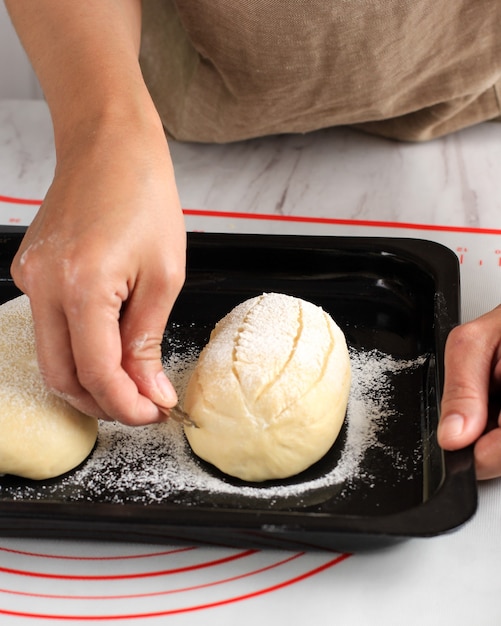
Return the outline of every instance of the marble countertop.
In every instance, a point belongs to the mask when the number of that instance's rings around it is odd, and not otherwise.
[[[438,140],[421,144],[405,144],[370,136],[347,128],[331,129],[305,135],[287,135],[225,145],[186,144],[171,142],[171,149],[181,201],[186,210],[187,230],[375,236],[403,236],[435,240],[456,251],[461,262],[463,292],[463,321],[471,319],[501,303],[501,221],[501,194],[499,171],[501,160],[501,123],[487,123]],[[0,223],[29,225],[51,181],[55,164],[52,132],[47,106],[41,101],[0,101]]]
[[[225,145],[186,144],[170,142],[182,205],[188,208],[209,209],[228,212],[273,213],[280,215],[309,215],[341,219],[387,221],[494,229],[500,229],[501,197],[499,186],[499,164],[501,160],[501,123],[487,123],[438,140],[421,144],[400,143],[371,136],[347,128],[331,129],[303,135],[287,135]],[[1,178],[4,194],[26,198],[43,198],[55,166],[51,125],[46,107],[42,101],[0,101],[0,138]]]
[[[454,533],[428,539],[412,539],[387,550],[350,556],[324,553],[302,555],[268,551],[253,556],[252,564],[222,549],[199,548],[190,553],[166,553],[165,547],[66,541],[0,539],[0,623],[32,624],[42,616],[58,615],[58,623],[82,623],[94,616],[106,616],[106,623],[191,624],[252,624],[268,615],[275,623],[302,624],[308,621],[361,625],[440,624],[498,626],[501,609],[498,574],[501,557],[501,482],[493,481],[479,486],[479,509],[474,518]],[[489,123],[425,144],[402,144],[370,136],[348,129],[332,129],[304,135],[275,137],[223,146],[171,143],[171,149],[188,230],[240,232],[416,237],[438,241],[455,251],[461,264],[463,319],[471,319],[501,302],[501,176],[501,124]],[[50,119],[44,101],[0,101],[0,224],[29,224],[50,183],[55,163]],[[215,567],[200,566],[220,559],[217,582],[201,572],[215,572]]]

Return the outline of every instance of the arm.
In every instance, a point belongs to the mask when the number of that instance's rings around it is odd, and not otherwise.
[[[138,60],[141,9],[140,0],[6,0],[7,8],[42,85],[53,120],[56,151],[56,169],[53,183],[12,264],[12,274],[16,283],[31,299],[39,364],[48,386],[85,412],[131,424],[145,424],[163,419],[158,407],[174,406],[177,397],[160,364],[160,343],[167,318],[184,280],[185,230],[170,157],[162,126],[141,75]]]
[[[450,334],[447,342],[445,354],[445,379],[442,403],[442,414],[438,432],[439,443],[444,449],[455,450],[474,444],[475,459],[478,479],[487,479],[501,476],[501,416],[496,415],[490,424],[489,407],[490,394],[499,392],[501,381],[501,306],[474,321],[455,328]]]

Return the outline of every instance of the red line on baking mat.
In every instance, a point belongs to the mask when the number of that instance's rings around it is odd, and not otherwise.
[[[6,615],[14,617],[24,617],[38,619],[54,620],[81,621],[108,621],[120,619],[142,619],[187,613],[215,608],[259,597],[266,594],[282,589],[307,579],[328,569],[342,562],[352,555],[349,553],[345,553],[317,567],[290,579],[268,587],[249,593],[209,603],[161,611],[146,613],[116,615],[59,615],[23,612],[0,609],[0,615]]]
[[[369,220],[359,220],[323,217],[290,215],[217,211],[204,209],[192,209],[186,208],[182,210],[185,215],[192,216],[239,219],[285,222],[308,223],[352,226],[361,226],[418,230],[422,230],[469,233],[501,235],[501,229],[426,224],[416,223]],[[42,200],[34,199],[29,199],[0,195],[0,202],[15,204],[35,206],[42,204]]]
[[[75,575],[65,574],[65,575],[41,572],[36,572],[0,567],[0,573],[38,578],[65,580],[78,580],[82,581],[91,580],[121,580],[165,576],[187,572],[206,568],[216,566],[241,559],[254,554],[259,550],[252,549],[211,561],[177,568],[155,571],[116,575]]]
[[[0,202],[12,204],[16,204],[27,205],[34,206],[32,205],[38,206],[42,204],[42,201],[37,199],[29,199],[13,197],[8,196],[0,195]]]
[[[58,555],[43,553],[38,553],[19,550],[6,548],[0,546],[0,552],[1,552],[45,559],[80,561],[106,561],[129,560],[165,556],[195,550],[196,546],[193,546],[178,548],[165,551],[128,555],[108,556],[80,556]]]
[[[92,600],[125,600],[156,597],[188,592],[203,589],[233,582],[270,571],[305,556],[306,552],[300,552],[279,561],[270,564],[261,568],[227,578],[187,587],[146,593],[119,595],[102,595],[98,596],[82,595],[68,595],[44,594],[5,589],[0,589],[0,593],[34,598],[53,599],[76,600],[83,600],[87,601]]]
[[[225,218],[257,220],[284,222],[309,223],[336,225],[347,225],[405,229],[440,231],[470,233],[491,234],[501,235],[501,229],[440,225],[400,222],[369,220],[361,220],[308,216],[252,213],[218,211],[198,209],[183,209],[183,214],[191,216],[199,216]]]

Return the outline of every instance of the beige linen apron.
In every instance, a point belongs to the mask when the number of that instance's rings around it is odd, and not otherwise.
[[[357,125],[364,130],[397,139],[415,141],[433,138],[501,115],[501,0],[143,0],[143,31],[141,60],[144,76],[168,134],[182,141],[225,142],[278,133],[304,132],[335,125]]]

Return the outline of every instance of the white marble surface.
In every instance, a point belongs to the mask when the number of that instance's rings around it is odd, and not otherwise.
[[[210,145],[170,143],[182,205],[187,209],[187,229],[192,230],[415,237],[434,240],[455,251],[461,261],[463,321],[473,318],[501,303],[501,123],[487,123],[442,139],[422,144],[404,144],[366,135],[349,129],[332,129],[302,136],[284,136],[226,145]],[[55,162],[50,116],[42,101],[0,101],[0,224],[29,224],[52,179]],[[301,216],[312,220],[299,222],[254,219],[261,214],[293,219]],[[7,202],[7,197],[36,202],[31,204]],[[190,209],[207,211],[210,216],[190,215]],[[240,214],[252,215],[252,219],[243,219]]]
[[[183,207],[231,212],[270,213],[364,220],[388,221],[498,229],[501,225],[501,193],[499,184],[501,156],[501,123],[488,123],[436,141],[420,144],[404,144],[366,135],[350,129],[331,129],[305,135],[290,135],[225,145],[183,144],[172,142],[171,149]],[[0,101],[0,177],[3,195],[42,198],[51,180],[54,164],[52,133],[48,111],[41,101]]]
[[[487,124],[423,145],[399,144],[341,128],[300,136],[284,136],[225,146],[171,144],[181,197],[190,230],[384,235],[429,238],[451,247],[462,261],[463,307],[468,319],[500,302],[501,212],[501,124]],[[354,556],[290,586],[281,584],[288,576],[324,566],[333,555],[309,555],[284,568],[273,568],[259,574],[259,585],[246,577],[233,582],[231,601],[209,609],[188,610],[194,594],[172,595],[170,585],[182,584],[176,576],[124,578],[132,558],[147,572],[149,559],[137,560],[137,546],[28,540],[0,539],[0,624],[30,624],[37,621],[29,613],[96,614],[151,614],[134,620],[109,619],[105,623],[254,625],[258,620],[268,619],[277,625],[331,622],[356,626],[440,624],[498,626],[501,613],[498,566],[501,559],[501,484],[496,481],[480,486],[480,506],[477,515],[457,532],[427,540],[412,540],[386,551]],[[51,123],[44,102],[0,102],[0,224],[28,224],[51,181],[54,163]],[[231,598],[214,585],[197,597],[197,604]],[[258,215],[304,217],[306,221],[261,220]],[[109,575],[107,598],[102,597],[104,586],[90,579],[99,574]],[[223,554],[217,550],[203,549],[197,553],[201,559],[213,559]],[[237,560],[223,572],[237,578],[242,572]],[[268,552],[257,559],[262,567],[280,557]],[[57,578],[57,589],[47,572],[65,571],[70,577]],[[275,591],[255,596],[256,589],[279,586]],[[194,574],[182,579],[186,586],[201,578]],[[163,568],[166,561],[157,556],[154,567]],[[178,566],[185,565],[182,555],[172,557]],[[146,551],[160,553],[162,548],[152,546]],[[206,211],[203,215],[190,213],[190,209]],[[8,611],[28,615],[8,616]],[[57,623],[76,623],[68,618]]]
[[[498,182],[501,159],[501,125],[487,124],[441,140],[418,145],[404,144],[365,135],[350,129],[332,129],[302,136],[285,136],[224,146],[173,144],[172,149],[183,206],[231,211],[308,215],[359,220],[377,220],[492,228],[500,228],[501,196]]]

